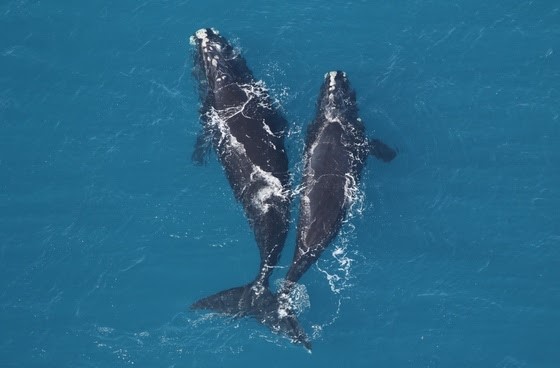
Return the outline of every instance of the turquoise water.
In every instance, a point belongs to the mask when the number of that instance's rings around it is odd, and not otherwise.
[[[560,310],[560,146],[560,6],[554,1],[343,1],[145,1],[93,2],[6,0],[0,7],[0,367],[335,367],[559,367]],[[280,102],[291,127],[287,143],[295,184],[299,181],[305,126],[313,118],[315,102],[325,71],[344,69],[354,85],[368,134],[400,148],[399,158],[387,165],[371,159],[363,174],[362,195],[340,237],[303,279],[301,323],[313,337],[313,355],[249,320],[232,320],[188,311],[188,306],[202,296],[252,280],[259,261],[253,236],[214,155],[206,167],[192,166],[190,157],[198,128],[198,104],[188,37],[200,27],[215,27],[242,50],[255,75],[264,80]],[[275,280],[280,280],[292,255],[295,237],[294,223]]]

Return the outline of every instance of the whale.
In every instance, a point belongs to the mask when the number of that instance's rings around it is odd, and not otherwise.
[[[213,150],[222,166],[235,198],[240,204],[254,234],[260,257],[260,263],[255,279],[246,285],[225,290],[199,300],[191,305],[192,309],[209,310],[235,317],[252,317],[275,332],[286,336],[310,350],[312,346],[293,312],[285,312],[269,288],[269,279],[278,261],[286,240],[290,222],[291,189],[287,154],[284,142],[288,124],[271,97],[264,83],[254,77],[241,53],[214,28],[202,28],[189,38],[194,48],[194,63],[193,74],[197,80],[201,103],[200,112],[201,129],[197,136],[192,158],[193,162],[200,165],[207,161],[208,153]]]
[[[281,304],[289,303],[289,295],[294,286],[306,272],[319,258],[336,237],[357,193],[361,174],[368,156],[372,155],[385,162],[390,162],[396,157],[397,151],[378,139],[368,139],[365,132],[365,125],[358,115],[358,107],[356,101],[356,95],[345,72],[341,71],[333,71],[326,74],[318,96],[316,117],[308,127],[305,141],[304,160],[300,198],[299,215],[296,232],[296,245],[293,258],[278,296]]]

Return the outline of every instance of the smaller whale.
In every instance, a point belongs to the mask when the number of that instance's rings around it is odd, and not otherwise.
[[[217,30],[206,28],[197,31],[190,39],[195,48],[195,75],[198,79],[202,103],[201,114],[202,130],[198,137],[193,159],[197,163],[203,163],[207,153],[213,145],[237,200],[241,203],[246,217],[254,233],[260,256],[260,264],[258,273],[253,281],[246,285],[229,289],[199,300],[192,305],[192,309],[203,309],[215,311],[236,317],[251,316],[276,332],[286,335],[294,342],[303,344],[308,350],[312,347],[293,313],[285,313],[269,289],[269,279],[278,261],[285,242],[289,226],[291,195],[287,153],[283,144],[287,122],[275,107],[264,84],[254,78],[244,59]]]
[[[393,160],[398,153],[378,139],[367,139],[365,133],[365,126],[359,117],[355,94],[345,73],[340,71],[334,71],[326,74],[318,99],[316,117],[307,130],[301,198],[297,228],[297,241],[293,260],[278,295],[279,300],[286,302],[293,287],[304,274],[317,260],[337,235],[354,198],[359,180],[368,155],[372,155],[386,162]]]

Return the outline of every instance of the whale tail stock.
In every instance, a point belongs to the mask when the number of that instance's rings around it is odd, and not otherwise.
[[[256,283],[251,283],[247,285],[222,291],[208,297],[199,300],[191,305],[191,309],[197,309],[210,310],[237,318],[244,317],[252,317],[264,325],[270,328],[273,332],[283,334],[289,337],[293,343],[301,344],[309,351],[311,351],[311,344],[302,328],[300,326],[296,316],[286,302],[282,301],[267,288]]]

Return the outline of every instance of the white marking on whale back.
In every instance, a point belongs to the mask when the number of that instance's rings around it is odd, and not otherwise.
[[[267,89],[262,81],[258,81],[238,86],[243,90],[247,97],[247,101],[241,106],[235,106],[220,110],[212,108],[207,114],[208,122],[212,128],[218,135],[218,146],[223,148],[226,151],[230,151],[238,155],[247,157],[247,152],[244,146],[231,132],[228,123],[229,119],[239,114],[244,115],[245,106],[253,99],[258,97],[260,106],[270,109],[272,107],[267,104]],[[256,164],[252,163],[252,171],[249,178],[251,183],[257,181],[264,183],[262,187],[255,193],[251,199],[253,205],[263,214],[269,211],[271,204],[267,202],[274,197],[287,202],[289,194],[282,184],[280,180],[270,172],[264,170]],[[269,134],[274,135],[264,119],[262,122],[264,131]]]
[[[264,129],[267,133],[268,134],[274,136],[275,136],[275,135],[270,128],[270,126],[266,124],[266,122],[264,119],[262,120]]]
[[[195,32],[195,37],[201,40],[201,46],[205,49],[210,39],[209,40],[207,29],[203,28],[201,28]],[[217,43],[214,45],[218,51],[221,51],[221,46]],[[219,31],[213,28],[211,28],[212,32],[217,35],[219,35]],[[195,42],[194,37],[192,37],[191,35],[191,43]]]
[[[345,176],[345,187],[344,185],[345,204],[344,202],[345,207],[350,208],[356,200],[359,192],[356,178],[353,177],[351,173],[346,173]]]
[[[301,201],[300,205],[301,209],[301,215],[303,218],[310,219],[311,215],[309,214],[311,213],[310,208],[310,199],[308,195],[309,191],[305,189],[304,195],[301,196]],[[308,189],[310,188],[305,188]]]
[[[243,104],[238,106],[234,106],[219,110],[213,108],[207,112],[208,123],[215,132],[217,136],[217,145],[222,151],[241,156],[245,156],[246,160],[250,161],[247,156],[247,152],[244,146],[236,137],[232,135],[227,121],[239,114],[251,119],[252,117],[246,115],[246,107],[252,101],[256,100],[261,108],[268,109],[272,109],[268,96],[268,91],[263,81],[253,81],[246,84],[238,85],[245,94],[247,98]],[[263,214],[269,211],[271,204],[270,199],[276,197],[284,201],[288,200],[288,194],[286,190],[279,179],[270,172],[264,170],[256,164],[251,163],[252,167],[247,185],[257,182],[261,183],[257,190],[250,199],[253,205]],[[212,42],[209,37],[207,29],[200,29],[194,35],[200,40],[203,54],[212,49],[221,50],[221,45],[217,42]],[[206,60],[215,67],[218,65],[219,55],[215,55],[211,57],[207,55]],[[263,118],[262,123],[262,129],[269,135],[276,136]],[[226,75],[219,75],[215,77],[217,81],[222,81],[226,79]],[[276,150],[276,147],[271,141],[271,147]],[[218,31],[212,28],[213,33],[218,34]]]

